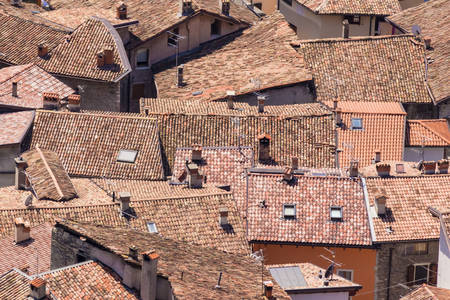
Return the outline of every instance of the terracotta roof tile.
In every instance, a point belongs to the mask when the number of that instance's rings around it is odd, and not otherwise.
[[[23,111],[21,112],[4,113],[0,114],[0,145],[15,144],[21,143],[32,124],[34,117],[34,111]]]
[[[386,164],[390,165],[390,171],[389,175],[392,176],[408,177],[413,176],[418,176],[422,174],[422,171],[418,167],[418,162],[410,162],[398,160],[383,160],[383,155],[381,152],[381,157],[382,161],[378,164]],[[372,164],[359,169],[362,176],[367,177],[378,177],[378,173],[376,169],[377,164]]]
[[[399,299],[402,300],[442,300],[449,299],[450,297],[450,289],[436,287],[425,284],[422,285],[405,296]]]
[[[28,295],[30,294],[29,279],[25,277],[23,273],[16,270],[11,270],[6,273],[2,275],[0,273],[0,299],[7,300],[27,299]]]
[[[75,92],[74,90],[45,71],[36,65],[28,64],[27,65],[13,66],[0,69],[0,106],[16,107],[23,108],[43,108],[43,103],[42,94],[45,92],[57,93],[61,99],[65,98],[69,95]],[[17,81],[17,97],[12,96],[12,83]]]
[[[318,101],[332,101],[334,96],[343,101],[353,101],[378,102],[382,101],[408,103],[432,103],[425,82],[424,45],[412,36],[408,35],[397,36],[361,37],[346,39],[332,39],[305,41],[300,42],[299,51],[303,56],[313,75]]]
[[[449,126],[446,119],[438,119],[434,120],[407,120],[406,143],[407,146],[443,146],[445,147],[450,145],[450,133]]]
[[[155,119],[140,117],[109,114],[92,114],[46,111],[37,111],[33,131],[31,148],[38,144],[41,148],[56,152],[60,157],[62,164],[70,175],[98,177],[104,176],[109,178],[130,179],[149,179],[154,180],[163,179],[162,161],[158,133],[158,127]],[[117,161],[120,150],[132,150],[138,152],[134,163],[121,162]]]
[[[301,4],[309,8],[317,14],[339,14],[362,15],[390,15],[398,12],[401,10],[399,2],[395,0],[382,1],[372,0],[302,0],[296,0]]]
[[[428,1],[418,6],[410,8],[399,13],[389,17],[388,19],[402,28],[406,32],[411,32],[412,26],[417,24],[421,27],[422,37],[431,38],[431,43],[432,49],[427,50],[427,55],[431,58],[428,65],[429,79],[429,83],[437,102],[450,98],[450,81],[449,83],[450,73],[449,59],[450,53],[450,37],[449,26],[450,4],[449,0],[434,0]]]
[[[176,86],[175,74],[177,70],[174,65],[166,66],[154,66],[156,83],[158,88],[158,97],[165,98],[213,100],[225,98],[227,90],[235,90],[237,96],[271,88],[296,84],[311,80],[311,74],[306,68],[302,57],[288,44],[298,38],[280,13],[276,12],[250,28],[245,30],[241,33],[234,34],[203,46],[201,50],[191,55],[180,58],[179,64],[184,64],[183,79],[185,85],[181,87]],[[193,97],[193,93],[200,93]]]

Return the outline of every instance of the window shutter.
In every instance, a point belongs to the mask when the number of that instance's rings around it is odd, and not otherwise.
[[[409,265],[407,268],[407,279],[406,277],[407,284],[408,286],[412,286],[414,284],[413,280],[414,282],[414,265]]]
[[[437,283],[437,271],[438,265],[436,263],[432,263],[430,264],[429,277],[429,284],[434,285],[438,284]]]

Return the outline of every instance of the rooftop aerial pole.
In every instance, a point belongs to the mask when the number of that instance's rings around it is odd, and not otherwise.
[[[176,48],[176,56],[175,60],[176,64],[175,68],[176,72],[176,80],[178,77],[178,71],[177,69],[178,65],[179,47],[179,40],[183,39],[187,38],[186,37],[175,33],[170,31],[167,31],[167,32],[169,36],[168,46]]]

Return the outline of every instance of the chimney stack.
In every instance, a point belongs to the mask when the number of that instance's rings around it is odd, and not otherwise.
[[[228,208],[226,207],[220,207],[219,210],[219,223],[221,226],[225,226],[229,224],[228,221]]]
[[[77,94],[72,94],[68,96],[68,103],[67,107],[69,111],[74,112],[78,112],[80,111],[81,103],[81,96]]]
[[[230,0],[219,0],[220,9],[222,14],[228,16],[230,11]]]
[[[184,66],[183,64],[177,67],[177,85],[178,87],[182,87],[183,85],[183,78]]]
[[[385,215],[386,213],[386,197],[382,195],[380,195],[375,197],[375,207],[377,215]]]
[[[18,97],[18,81],[16,80],[15,79],[12,83],[12,96],[14,97]]]
[[[333,102],[333,109],[335,112],[338,106],[338,99],[334,99]]]
[[[381,151],[379,150],[375,150],[375,155],[374,162],[377,163],[381,161]]]
[[[103,48],[104,58],[104,65],[112,65],[114,62],[113,51],[113,47],[111,46],[107,46]]]
[[[105,64],[105,56],[103,52],[101,51],[102,52],[98,52],[96,56],[97,60],[97,67],[100,68],[104,66]]]
[[[336,125],[339,126],[342,124],[342,119],[341,117],[342,113],[342,109],[338,107],[335,111]]]
[[[423,174],[435,174],[436,166],[436,162],[434,161],[423,161],[422,164],[422,170]]]
[[[350,162],[350,166],[349,173],[350,177],[356,177],[358,176],[358,172],[359,162],[354,160]]]
[[[234,109],[234,99],[233,99],[235,95],[236,94],[234,90],[231,90],[226,92],[227,94],[227,103],[228,109]]]
[[[431,45],[431,38],[429,37],[424,37],[424,42],[427,50],[430,50],[432,48]]]
[[[384,163],[378,163],[376,164],[376,168],[378,175],[378,176],[382,177],[386,177],[390,175],[390,168],[391,168],[390,164]]]
[[[272,292],[273,294],[273,282],[271,281],[264,281],[264,296],[268,299],[273,299]]]
[[[45,92],[42,95],[43,101],[43,105],[44,109],[57,109],[59,104],[60,98],[59,93]]]
[[[46,281],[43,279],[39,277],[37,277],[30,282],[30,286],[31,290],[30,296],[33,300],[37,300],[44,299],[46,296]]]
[[[299,166],[299,161],[298,157],[292,157],[291,160],[291,164],[292,170],[297,170]]]
[[[266,134],[262,134],[257,137],[259,142],[259,161],[265,161],[270,160],[270,142],[271,138],[270,135]]]
[[[157,280],[157,267],[158,263],[159,255],[153,251],[150,251],[142,254],[142,265],[140,283],[140,296],[142,300],[156,300]]]
[[[138,249],[135,245],[131,245],[129,248],[129,252],[128,256],[135,260],[138,260]]]
[[[203,181],[203,177],[199,172],[198,165],[194,163],[189,163],[188,165],[187,163],[188,175],[188,182],[189,188],[202,188]]]
[[[283,180],[287,181],[291,181],[293,178],[293,169],[290,167],[288,166],[284,168],[283,173]]]
[[[342,25],[343,23],[342,32],[342,37],[347,39],[348,37],[349,39],[349,22],[346,18],[344,21],[343,19]]]
[[[202,159],[202,146],[200,145],[193,145],[192,147],[192,151],[191,160],[194,161],[201,161]]]
[[[126,7],[125,3],[121,2],[119,6],[116,8],[117,18],[118,19],[123,20],[127,19],[127,5]]]
[[[119,195],[120,210],[121,212],[122,213],[128,210],[129,208],[129,206],[131,195],[129,192],[120,192]]]
[[[264,112],[264,108],[265,102],[267,97],[264,95],[259,95],[258,97],[257,95],[258,107],[258,111],[259,113],[263,113]]]
[[[437,162],[438,163],[439,173],[442,174],[448,174],[449,162],[450,161],[446,159],[442,159]]]
[[[192,0],[180,0],[180,15],[183,16],[188,16],[192,14],[193,10],[192,4]]]
[[[38,56],[41,58],[45,57],[48,53],[48,47],[46,43],[47,42],[43,42],[38,45]]]
[[[29,222],[24,222],[22,218],[21,217],[14,219],[15,225],[15,243],[18,244],[29,239],[30,239],[30,226]]]
[[[27,162],[21,157],[19,157],[14,159],[15,163],[15,188],[18,190],[25,190],[28,186],[27,182],[27,178],[25,172],[26,166],[27,168]]]

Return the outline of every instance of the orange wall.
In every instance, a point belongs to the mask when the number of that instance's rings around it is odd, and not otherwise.
[[[363,286],[352,299],[355,300],[365,300],[374,299],[373,291],[375,287],[376,249],[329,247],[326,248],[335,252],[335,262],[342,264],[342,266],[336,266],[336,268],[353,270],[354,282]],[[320,257],[321,255],[332,259],[332,254],[324,249],[326,247],[319,246],[273,245],[275,244],[252,244],[253,251],[257,251],[262,248],[265,260],[265,264],[277,264],[294,263],[309,262],[326,269],[331,263]],[[364,295],[358,295],[364,293]]]

